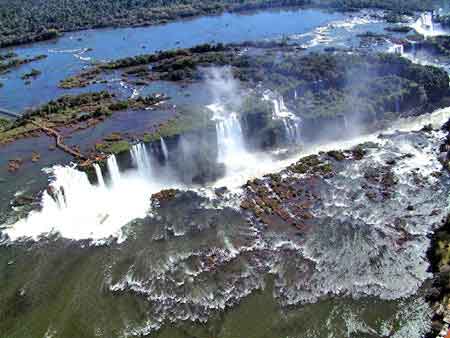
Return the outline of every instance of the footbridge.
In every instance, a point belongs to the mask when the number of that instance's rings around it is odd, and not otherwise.
[[[1,108],[0,106],[0,116],[2,116],[2,115],[7,117],[16,119],[17,118],[21,117],[21,114],[11,111],[7,109]]]

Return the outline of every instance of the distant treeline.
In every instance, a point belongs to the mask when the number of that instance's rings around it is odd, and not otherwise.
[[[3,47],[50,39],[58,36],[59,32],[70,31],[82,29],[116,26],[135,26],[156,24],[194,16],[220,13],[224,11],[240,11],[273,7],[294,6],[323,6],[344,9],[372,7],[402,11],[421,10],[431,7],[435,0],[228,0],[224,1],[216,0],[76,0],[69,1],[65,0],[0,0],[0,47]]]

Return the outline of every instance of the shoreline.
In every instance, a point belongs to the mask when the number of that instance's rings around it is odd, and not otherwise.
[[[225,14],[251,14],[259,11],[276,10],[301,10],[314,9],[332,12],[353,12],[365,9],[385,10],[394,14],[399,13],[410,13],[417,11],[431,10],[431,8],[425,7],[419,8],[413,5],[409,8],[400,9],[396,8],[390,8],[384,4],[367,6],[364,4],[357,3],[350,5],[338,3],[337,1],[321,1],[309,2],[295,1],[286,3],[281,0],[275,0],[275,2],[232,4],[222,8],[213,8],[212,10],[207,6],[204,8],[192,8],[198,12],[188,13],[177,12],[168,14],[174,16],[169,18],[158,18],[137,24],[131,21],[134,18],[130,17],[126,23],[93,23],[69,29],[46,28],[43,32],[39,33],[35,32],[30,32],[13,40],[3,42],[0,35],[0,50],[13,48],[56,39],[70,32],[80,32],[93,29],[106,29],[146,27],[162,25],[172,23],[193,20],[204,17],[213,17]]]

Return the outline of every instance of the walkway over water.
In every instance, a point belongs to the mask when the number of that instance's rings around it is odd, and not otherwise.
[[[18,118],[22,116],[20,114],[6,109],[0,108],[0,116],[2,115],[12,118]]]

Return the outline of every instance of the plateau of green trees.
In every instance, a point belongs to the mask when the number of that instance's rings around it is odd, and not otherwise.
[[[406,11],[429,9],[437,0],[221,0],[113,0],[74,0],[70,1],[62,0],[0,0],[0,47],[4,47],[37,41],[48,40],[59,36],[60,32],[91,28],[115,26],[138,26],[156,24],[195,16],[220,13],[226,11],[240,11],[273,7],[292,6],[311,6],[341,9],[357,9],[369,7]]]

